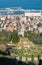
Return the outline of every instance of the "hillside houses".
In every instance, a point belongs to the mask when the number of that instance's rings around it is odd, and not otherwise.
[[[35,29],[35,33],[37,31],[42,32],[42,26],[40,27],[37,26],[38,23],[42,22],[42,17],[41,12],[34,12],[28,11],[30,12],[26,11],[28,12],[24,12],[24,14],[18,15],[11,15],[13,14],[5,15],[0,15],[0,31],[4,30],[9,31],[9,30],[13,32],[13,30],[17,30],[19,35],[20,35],[24,36],[24,32],[30,31],[34,31]]]

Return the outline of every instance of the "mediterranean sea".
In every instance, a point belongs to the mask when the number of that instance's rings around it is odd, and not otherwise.
[[[0,0],[0,8],[4,8],[15,7],[22,7],[24,9],[31,9],[42,10],[42,0]]]

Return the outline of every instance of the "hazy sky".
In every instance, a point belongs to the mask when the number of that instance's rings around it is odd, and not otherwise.
[[[38,9],[36,8],[40,9],[38,8],[42,9],[42,0],[0,0],[0,7],[4,7],[2,6],[6,7],[10,6],[8,7],[20,7],[20,6],[27,9],[28,8],[34,8]]]

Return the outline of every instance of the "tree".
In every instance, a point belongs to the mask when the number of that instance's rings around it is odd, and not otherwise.
[[[12,34],[12,42],[17,43],[19,42],[19,36],[17,32],[17,31],[14,30]]]
[[[34,63],[34,55],[32,53],[32,63]]]
[[[40,27],[42,26],[42,23],[38,23],[37,26]]]
[[[42,31],[40,34],[41,38],[42,36]]]
[[[11,41],[12,39],[12,32],[10,31],[8,31],[8,41]]]
[[[10,31],[6,31],[4,30],[0,32],[0,43],[3,43],[1,44],[6,43],[7,43],[11,41],[12,37],[11,33],[12,34]]]

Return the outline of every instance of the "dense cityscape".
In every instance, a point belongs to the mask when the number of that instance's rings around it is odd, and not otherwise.
[[[9,31],[10,29],[10,31],[17,30],[19,35],[20,35],[24,36],[24,32],[36,30],[35,31],[37,34],[38,30],[40,34],[42,31],[42,11],[38,10],[39,11],[33,10],[25,10],[19,9],[21,10],[17,9],[19,10],[15,10],[8,8],[5,10],[0,10],[0,31],[5,30]],[[23,12],[25,13],[21,13],[21,14],[17,12]],[[15,14],[12,13],[16,12],[15,13]],[[6,14],[7,13],[9,14]],[[13,15],[12,16],[12,14],[13,14]]]

